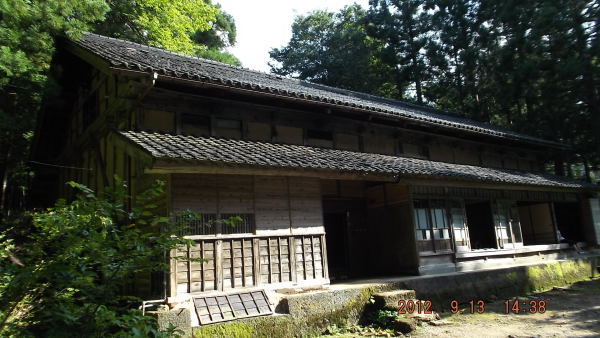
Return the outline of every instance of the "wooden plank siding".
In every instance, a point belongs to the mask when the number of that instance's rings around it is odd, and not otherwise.
[[[172,210],[176,212],[191,210],[204,214],[228,215],[233,214],[249,214],[254,215],[256,229],[253,234],[260,235],[283,235],[320,233],[324,232],[322,214],[321,187],[319,179],[306,177],[260,176],[246,175],[176,174],[172,174]]]
[[[172,265],[171,282],[177,287],[170,287],[171,295],[217,291],[224,291],[272,284],[301,283],[307,281],[326,282],[328,278],[325,258],[325,249],[320,180],[315,178],[275,176],[188,174],[172,174],[170,180],[172,208],[174,212],[192,210],[204,214],[226,215],[235,214],[252,214],[256,220],[254,232],[230,234],[220,230],[213,234],[189,236],[196,244],[177,251],[177,257],[203,258],[205,263],[180,261]]]

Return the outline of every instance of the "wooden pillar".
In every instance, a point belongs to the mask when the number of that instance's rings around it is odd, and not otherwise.
[[[289,238],[288,236],[288,244],[290,269],[291,277],[292,282],[296,283],[297,281],[297,277],[296,256],[296,249],[295,238],[294,236],[290,236]]]
[[[221,291],[223,291],[223,279],[222,248],[222,239],[221,241],[220,239],[215,241],[215,250],[214,254],[215,258],[215,274],[216,286],[216,290]]]
[[[321,256],[322,261],[323,277],[327,279],[329,279],[328,266],[328,262],[326,244],[326,235],[324,234],[325,235],[321,235],[321,252],[322,258]]]
[[[177,257],[177,250],[173,248],[170,252],[170,274],[169,295],[171,297],[173,297],[177,295],[177,260],[174,258]]]
[[[260,239],[258,238],[254,238],[252,239],[253,245],[253,274],[255,282],[254,284],[257,286],[262,284],[261,277],[260,251]]]

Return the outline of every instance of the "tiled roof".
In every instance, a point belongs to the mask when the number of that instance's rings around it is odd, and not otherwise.
[[[468,132],[489,135],[506,139],[519,140],[548,145],[565,147],[558,143],[506,130],[487,124],[443,113],[435,109],[351,91],[255,71],[194,57],[174,53],[160,49],[126,41],[89,33],[85,33],[80,40],[73,43],[108,61],[112,67],[131,69],[146,72],[154,72],[158,74],[254,91],[258,93],[265,93],[297,98],[309,101],[359,109],[375,114],[447,128],[458,129]]]
[[[296,145],[278,144],[263,142],[227,139],[128,131],[122,131],[122,135],[157,159],[168,159],[198,161],[224,165],[240,165],[273,168],[325,170],[351,173],[387,175],[395,177],[433,177],[507,184],[575,188],[590,188],[594,186],[584,182],[556,176],[505,169],[495,169],[468,165],[454,164],[402,157]]]

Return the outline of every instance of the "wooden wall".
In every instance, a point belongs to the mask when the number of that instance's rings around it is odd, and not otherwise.
[[[202,213],[236,213],[255,214],[256,235],[282,235],[306,233],[320,233],[324,231],[323,226],[320,181],[315,178],[268,176],[233,175],[183,174],[173,174],[171,184],[171,196],[172,210],[176,212],[189,209]]]
[[[529,149],[525,146],[511,146],[498,143],[486,143],[485,139],[478,142],[454,137],[450,137],[395,127],[379,123],[373,123],[331,116],[324,119],[323,114],[315,111],[304,111],[300,114],[296,111],[281,109],[274,110],[270,107],[227,101],[216,101],[180,94],[162,89],[153,89],[143,102],[144,109],[150,112],[157,110],[164,111],[173,111],[177,114],[200,115],[210,118],[214,122],[218,118],[234,120],[240,122],[241,129],[240,134],[242,138],[283,143],[329,147],[347,150],[413,157],[426,158],[427,154],[414,154],[409,151],[401,152],[403,148],[409,148],[415,145],[427,147],[430,160],[443,162],[523,170],[537,170],[541,169],[538,157],[545,155],[538,150]],[[333,141],[315,140],[307,137],[307,130],[332,133]],[[160,131],[165,128],[156,125],[157,117],[137,128]],[[170,115],[166,115],[160,119],[171,121]],[[212,132],[214,137],[220,134]],[[145,119],[139,119],[141,124]],[[203,107],[199,112],[198,107]],[[174,120],[180,121],[181,117]]]

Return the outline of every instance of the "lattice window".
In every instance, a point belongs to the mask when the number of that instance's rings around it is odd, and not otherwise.
[[[239,213],[221,214],[219,218],[215,213],[210,213],[206,214],[201,214],[196,218],[188,216],[177,216],[176,219],[177,225],[181,228],[180,235],[213,235],[218,233],[227,234],[235,234],[254,233],[255,229],[255,219],[254,214],[243,214]],[[223,221],[232,219],[234,217],[238,218],[233,227]]]

